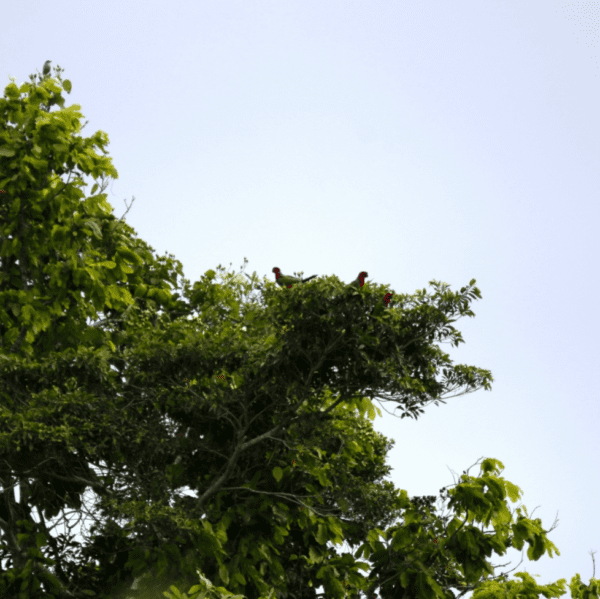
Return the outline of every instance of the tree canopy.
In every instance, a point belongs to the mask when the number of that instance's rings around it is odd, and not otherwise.
[[[540,522],[518,508],[516,520],[505,500],[517,501],[521,489],[499,476],[503,465],[496,459],[484,458],[478,478],[464,473],[454,488],[439,491],[455,515],[438,516],[431,497],[412,497],[383,478],[390,472],[385,459],[392,443],[373,429],[377,400],[402,410],[401,417],[418,418],[429,403],[445,403],[449,393],[491,389],[492,374],[484,369],[453,363],[437,343],[463,343],[461,334],[453,325],[461,316],[474,316],[469,303],[481,295],[473,280],[457,292],[433,280],[434,293],[392,293],[388,284],[344,285],[334,274],[287,288],[253,274],[248,281],[217,266],[191,285],[174,256],[158,257],[127,223],[115,217],[106,199],[104,178],[119,176],[105,150],[109,138],[103,131],[82,139],[79,106],[64,107],[63,90],[70,94],[71,84],[56,68],[56,79],[47,72],[23,86],[8,85],[0,102],[0,512],[1,597],[109,598],[142,596],[148,587],[177,596],[191,586],[190,596],[314,599],[321,584],[327,597],[444,598],[474,590],[474,598],[561,596],[565,580],[539,587],[525,572],[518,583],[496,574],[487,558],[527,544],[529,560],[557,551]],[[598,597],[598,581],[582,584],[577,574],[569,585],[574,598]],[[93,520],[84,543],[76,542],[71,514]],[[83,173],[100,180],[85,197]],[[93,493],[93,505],[87,506],[85,492]],[[141,589],[131,589],[133,580],[142,580]],[[59,535],[55,519],[66,527]],[[339,550],[345,541],[353,552]],[[197,497],[182,494],[187,486]]]

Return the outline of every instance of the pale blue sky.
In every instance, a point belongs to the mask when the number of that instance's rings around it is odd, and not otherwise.
[[[246,255],[249,270],[271,278],[275,264],[286,273],[334,274],[349,282],[365,269],[373,282],[390,284],[397,293],[413,293],[435,278],[457,290],[475,278],[484,298],[472,304],[477,317],[458,322],[466,343],[457,349],[443,346],[455,361],[492,370],[493,388],[429,407],[418,421],[383,416],[374,426],[397,442],[390,456],[393,482],[411,495],[438,494],[440,487],[454,483],[449,467],[459,474],[483,456],[498,458],[507,467],[502,476],[524,489],[523,503],[550,528],[558,511],[559,525],[550,535],[562,555],[520,565],[542,585],[580,573],[586,584],[593,572],[589,551],[600,551],[599,483],[598,298],[600,143],[598,47],[600,2],[481,1],[359,2],[179,2],[109,0],[96,4],[56,0],[50,4],[23,0],[4,7],[0,54],[2,91],[13,75],[21,84],[49,58],[74,85],[66,104],[80,104],[88,124],[82,135],[106,130],[119,177],[106,191],[118,217],[134,195],[137,199],[125,219],[159,254],[174,253],[192,282],[218,263],[238,269]],[[505,572],[519,564],[520,551],[491,558]]]

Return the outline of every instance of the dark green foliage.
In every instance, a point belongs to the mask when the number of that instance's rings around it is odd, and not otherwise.
[[[527,542],[534,560],[553,548],[538,522],[521,515],[509,531],[497,517],[517,494],[513,485],[497,478],[499,462],[485,459],[480,478],[465,480],[452,491],[449,504],[458,513],[468,511],[481,520],[493,513],[494,532],[488,536],[457,518],[439,519],[429,498],[411,498],[383,478],[390,473],[385,459],[392,443],[372,429],[376,398],[394,403],[416,419],[430,401],[441,401],[446,390],[490,388],[490,371],[452,363],[436,341],[463,342],[453,324],[459,316],[473,316],[469,303],[480,294],[473,281],[455,294],[434,280],[434,294],[397,295],[381,314],[374,309],[390,288],[382,285],[347,286],[333,276],[283,290],[270,280],[260,287],[260,298],[251,298],[257,278],[246,284],[219,268],[191,284],[174,258],[160,257],[124,222],[116,217],[97,183],[86,198],[80,178],[63,182],[61,175],[118,176],[110,158],[104,155],[108,136],[101,131],[84,140],[80,135],[79,111],[64,107],[63,90],[70,93],[71,83],[50,77],[47,64],[37,83],[7,86],[0,113],[0,245],[0,554],[7,566],[0,573],[0,596],[67,599],[134,597],[130,583],[147,573],[155,589],[198,582],[198,569],[217,587],[253,599],[274,595],[283,599],[315,599],[315,589],[324,585],[328,599],[381,591],[383,597],[449,597],[449,567],[467,583],[478,584],[491,568],[485,558],[512,545],[520,549]],[[87,512],[94,522],[81,545],[48,527],[48,517],[66,521],[69,510],[84,514],[84,492],[94,490],[94,502]],[[223,590],[207,588],[207,599],[221,599]],[[353,547],[354,555],[339,550],[343,540]],[[180,496],[186,486],[197,495],[193,498]],[[473,554],[463,549],[475,543],[479,550]],[[19,485],[20,501],[12,490]]]

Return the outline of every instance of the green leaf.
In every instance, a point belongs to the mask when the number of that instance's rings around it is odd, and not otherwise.
[[[148,291],[148,287],[142,283],[142,284],[137,285],[134,292],[134,296],[137,297],[144,297]]]
[[[316,473],[318,479],[320,484],[324,487],[326,487],[331,486],[331,482],[323,470],[318,470]]]
[[[30,322],[35,319],[36,313],[31,305],[26,304],[22,306],[22,312],[21,310],[23,321],[26,322]]]
[[[12,202],[9,214],[9,218],[15,218],[19,211],[20,207],[20,199],[21,198],[17,197]],[[15,241],[19,240],[15,237]],[[14,243],[13,245],[13,249],[15,247]],[[20,244],[19,242],[19,246],[20,248]]]
[[[101,266],[105,268],[116,268],[117,264],[118,263],[111,261],[113,260],[106,260],[103,262],[96,262],[96,266]]]
[[[88,219],[84,221],[84,225],[90,229],[91,229],[94,234],[96,238],[101,239],[102,235],[101,230],[96,220],[92,219]]]
[[[320,552],[318,552],[316,548],[310,545],[309,550],[309,555],[311,559],[314,563],[317,563],[321,561],[322,557]]]
[[[143,264],[143,259],[135,252],[127,246],[119,246],[117,249],[118,256],[123,258],[129,262],[131,262],[138,266]]]
[[[227,568],[224,564],[219,564],[219,574],[224,584],[229,584],[229,572]]]
[[[51,232],[51,237],[52,241],[56,246],[60,246],[62,242],[65,238],[67,230],[66,228],[59,225],[53,225]]]
[[[183,594],[173,585],[169,589],[175,598],[176,599],[185,599],[185,595],[181,595]]]
[[[323,524],[319,524],[318,527],[318,531],[316,537],[317,541],[321,544],[323,545],[327,543],[328,539],[327,534],[327,529],[325,525]]]
[[[283,475],[283,470],[279,467],[275,467],[272,472],[273,475],[277,482],[280,482]]]

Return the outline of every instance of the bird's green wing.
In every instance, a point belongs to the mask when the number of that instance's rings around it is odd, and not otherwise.
[[[283,286],[287,287],[287,286],[301,282],[302,281],[298,278],[292,276],[282,275],[281,275],[277,281],[277,283],[281,286]]]

